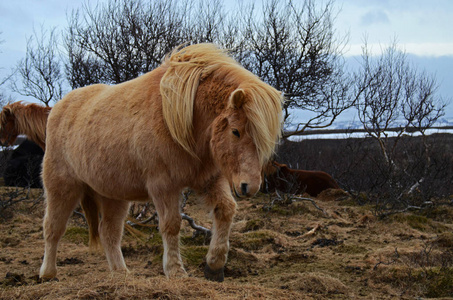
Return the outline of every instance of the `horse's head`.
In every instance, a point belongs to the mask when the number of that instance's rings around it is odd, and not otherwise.
[[[272,164],[275,168],[275,173],[276,173],[281,176],[282,175],[290,175],[292,172],[290,168],[285,164],[282,164],[275,161],[273,161]]]
[[[214,159],[224,175],[228,178],[231,187],[234,193],[238,197],[246,197],[254,195],[258,191],[261,181],[261,172],[262,166],[256,145],[249,129],[249,121],[243,106],[247,99],[243,90],[237,89],[231,94],[228,105],[224,112],[217,117],[213,123],[211,143],[211,148]]]
[[[18,134],[13,113],[12,113],[10,105],[6,105],[3,109],[0,114],[0,141],[2,145],[10,145],[14,144],[15,141],[18,135]]]

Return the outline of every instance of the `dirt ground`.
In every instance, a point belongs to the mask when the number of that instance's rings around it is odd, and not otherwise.
[[[193,237],[194,230],[184,220],[181,232],[182,255],[189,278],[168,280],[163,274],[161,238],[155,225],[127,228],[124,235],[122,246],[129,273],[111,273],[103,253],[90,252],[87,246],[88,234],[84,219],[75,213],[59,246],[57,281],[39,283],[38,276],[43,254],[42,221],[44,210],[43,201],[24,201],[4,210],[0,221],[0,299],[392,299],[396,298],[411,299],[419,297],[445,299],[453,296],[453,210],[451,206],[436,207],[420,213],[416,212],[396,214],[381,220],[374,216],[370,207],[357,205],[342,191],[329,189],[310,201],[301,199],[290,203],[271,202],[271,196],[260,194],[255,198],[238,201],[238,212],[231,232],[229,257],[223,283],[209,282],[203,278],[204,257],[208,248],[206,239],[202,236]],[[196,201],[196,196],[191,196],[183,210],[200,225],[211,228],[209,216]]]

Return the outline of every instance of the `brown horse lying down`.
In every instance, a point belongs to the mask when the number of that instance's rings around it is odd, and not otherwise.
[[[336,189],[340,188],[335,180],[327,173],[320,171],[311,171],[291,169],[286,165],[271,160],[263,169],[264,176],[263,177],[263,182],[261,187],[261,191],[266,192],[273,192],[277,190],[285,193],[300,194],[305,192],[312,196],[316,197],[321,191],[331,188]]]
[[[0,140],[3,145],[13,145],[18,135],[23,134],[38,145],[45,151],[46,126],[48,117],[51,107],[45,107],[34,104],[25,104],[21,101],[9,104],[4,106],[0,114]]]

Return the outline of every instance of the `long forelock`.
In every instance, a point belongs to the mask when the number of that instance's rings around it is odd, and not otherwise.
[[[281,136],[282,126],[282,108],[283,98],[281,93],[270,86],[262,82],[254,82],[252,86],[240,86],[246,93],[248,100],[243,107],[248,119],[248,130],[255,143],[261,165],[265,164],[275,152],[275,149],[278,141]]]

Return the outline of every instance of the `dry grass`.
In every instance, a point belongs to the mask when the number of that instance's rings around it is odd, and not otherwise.
[[[239,210],[234,223],[231,236],[231,250],[225,272],[226,278],[224,283],[207,282],[203,277],[203,260],[208,248],[202,237],[192,238],[192,229],[184,222],[181,232],[183,246],[182,253],[189,278],[168,280],[163,275],[161,258],[162,250],[160,235],[153,227],[141,228],[133,234],[126,232],[123,241],[123,251],[130,273],[110,273],[103,253],[89,253],[87,246],[87,230],[82,218],[74,215],[68,225],[68,230],[60,244],[58,260],[58,281],[38,283],[37,277],[43,254],[42,225],[43,203],[30,210],[30,203],[25,202],[15,207],[10,218],[0,222],[0,299],[251,299],[381,299],[427,297],[453,297],[453,219],[442,217],[451,213],[451,208],[445,207],[426,215],[401,214],[382,220],[373,217],[367,207],[354,206],[343,193],[329,192],[314,200],[327,214],[322,213],[309,202],[299,202],[263,209],[269,203],[267,194],[252,199],[238,201]],[[191,196],[184,210],[199,224],[209,228],[211,223],[206,213]]]
[[[123,299],[236,299],[240,298],[257,299],[267,298],[271,299],[284,298],[297,296],[297,294],[276,289],[272,289],[249,285],[240,285],[233,282],[220,284],[216,283],[208,282],[200,278],[174,279],[168,280],[162,276],[149,278],[143,277],[133,274],[104,274],[94,277],[89,274],[79,275],[76,280],[72,279],[58,282],[51,282],[38,285],[30,285],[7,289],[1,292],[2,299]]]

